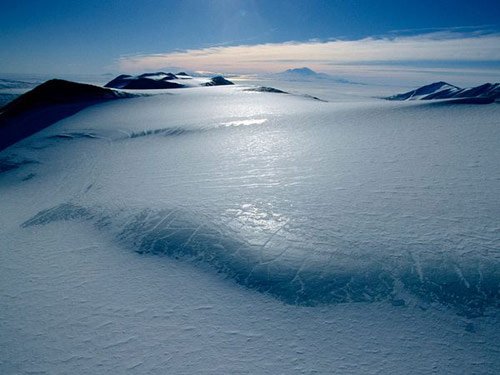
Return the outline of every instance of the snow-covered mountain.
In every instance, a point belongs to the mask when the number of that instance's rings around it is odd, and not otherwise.
[[[183,71],[177,74],[160,72],[146,73],[137,76],[121,75],[109,82],[103,87],[58,79],[52,79],[15,98],[0,109],[0,150],[40,130],[93,104],[104,101],[135,96],[136,95],[113,89],[141,90],[183,88],[188,87],[233,85],[233,83],[221,76],[217,76],[210,78],[193,78]]]
[[[500,98],[500,83],[487,83],[476,87],[468,88],[461,88],[442,81],[440,81],[412,90],[408,92],[388,97],[385,99],[392,100],[422,100],[445,99],[453,99],[453,103],[474,103],[485,104],[494,102]]]
[[[165,89],[202,86],[209,86],[232,85],[233,83],[221,76],[215,76],[210,79],[205,77],[193,77],[184,72],[180,72],[177,74],[161,72],[154,72],[152,73],[145,73],[137,76],[127,75],[120,75],[106,84],[105,87],[121,89],[136,90]]]
[[[289,69],[283,72],[279,73],[277,73],[283,77],[296,78],[303,78],[307,79],[314,78],[330,79],[331,77],[328,75],[324,73],[320,73],[316,72],[311,69],[306,67],[301,67],[303,68],[297,68]]]
[[[334,77],[330,75],[323,73],[317,72],[307,67],[300,68],[289,69],[285,71],[271,75],[275,78],[284,80],[295,81],[325,80],[340,83],[352,83],[348,80]]]

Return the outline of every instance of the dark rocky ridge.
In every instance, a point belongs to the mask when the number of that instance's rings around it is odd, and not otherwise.
[[[193,79],[184,72],[180,72],[177,74],[161,72],[155,72],[153,73],[145,73],[137,76],[127,75],[121,75],[106,84],[105,87],[121,89],[140,90],[163,89],[182,88],[187,86],[177,82],[171,82],[174,80],[182,80]],[[199,84],[202,86],[209,86],[232,85],[234,83],[221,76],[215,76],[210,81]]]
[[[42,129],[89,106],[100,102],[122,98],[134,97],[134,95],[96,86],[57,79],[53,79],[42,84],[30,91],[18,97],[0,109],[0,150],[1,150]]]
[[[244,90],[244,91],[253,92],[260,92],[275,93],[288,94],[290,93],[272,87],[262,86],[257,86],[259,87],[249,88]]]
[[[174,82],[169,82],[172,80],[177,79],[177,76],[171,73],[156,72],[154,73],[145,73],[138,76],[126,75],[120,75],[109,82],[103,87],[122,89],[160,89],[181,88],[185,86]],[[160,79],[153,77],[158,77],[161,76],[165,76]]]
[[[206,86],[213,86],[230,85],[234,85],[234,83],[226,79],[222,76],[215,76],[208,82],[203,85]]]
[[[315,100],[323,102],[327,102],[328,101],[318,98],[318,97],[307,94],[294,94],[276,88],[264,86],[256,86],[258,87],[247,88],[249,89],[245,89],[242,91],[251,92],[261,92],[266,93],[283,94],[301,96],[306,98]]]

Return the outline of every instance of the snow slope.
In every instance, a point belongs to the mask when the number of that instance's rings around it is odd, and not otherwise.
[[[488,83],[475,87],[463,89],[445,82],[439,81],[405,93],[387,97],[388,100],[422,100],[445,99],[454,99],[455,103],[473,104],[478,103],[482,104],[491,103],[500,98],[500,84],[498,83],[493,84]]]
[[[327,103],[298,96],[234,86],[173,90],[165,94],[97,104],[65,119],[0,153],[0,235],[3,239],[0,254],[0,369],[2,373],[243,373],[495,373],[499,371],[498,346],[499,225],[499,109],[495,106],[436,107],[416,102],[389,102],[371,99]]]
[[[38,86],[32,90],[16,98],[4,106],[0,108],[0,150],[5,148],[26,137],[90,105],[105,101],[133,97],[134,95],[127,93],[91,85],[56,79],[52,79]]]

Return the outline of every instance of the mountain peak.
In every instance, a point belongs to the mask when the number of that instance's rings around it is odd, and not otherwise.
[[[307,67],[304,67],[300,68],[294,68],[288,69],[283,73],[289,73],[305,75],[311,76],[318,75],[318,73]]]
[[[221,76],[216,76],[209,80],[203,79],[195,79],[184,72],[181,72],[176,75],[170,72],[166,73],[166,72],[160,72],[144,73],[136,76],[126,75],[121,75],[107,83],[104,87],[120,89],[134,90],[138,89],[142,90],[157,89],[169,89],[189,87],[200,86],[209,86],[232,85],[233,83]]]
[[[421,100],[444,99],[454,99],[456,103],[476,103],[485,104],[493,102],[500,98],[500,85],[488,83],[476,87],[468,88],[461,88],[442,81],[438,81],[421,87],[405,93],[399,94],[386,98],[389,100]]]
[[[288,69],[280,73],[276,73],[275,75],[281,78],[293,80],[299,80],[322,79],[332,79],[332,77],[327,74],[323,73],[319,73],[307,67],[303,67],[299,68],[294,68]]]

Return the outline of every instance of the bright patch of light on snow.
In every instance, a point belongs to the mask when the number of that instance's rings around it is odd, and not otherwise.
[[[239,126],[243,125],[244,126],[251,125],[255,125],[262,124],[268,120],[266,119],[248,119],[244,120],[239,120],[223,123],[224,126]]]

